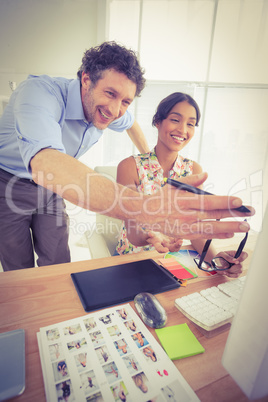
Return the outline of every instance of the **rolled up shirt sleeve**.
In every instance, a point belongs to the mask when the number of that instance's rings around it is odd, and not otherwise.
[[[14,120],[18,143],[21,155],[27,170],[31,173],[30,162],[34,155],[44,148],[53,148],[65,153],[65,149],[62,140],[62,130],[61,125],[63,124],[65,107],[62,97],[60,97],[60,93],[47,82],[33,79],[30,82],[26,81],[23,88],[19,92],[14,105]]]

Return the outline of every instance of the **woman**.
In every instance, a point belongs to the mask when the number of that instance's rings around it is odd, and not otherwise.
[[[193,137],[195,132],[195,128],[198,124],[200,119],[200,110],[195,100],[189,95],[184,93],[176,92],[163,99],[158,106],[155,114],[152,123],[158,130],[158,139],[155,148],[149,153],[129,157],[119,163],[117,173],[117,182],[135,189],[139,192],[147,194],[156,194],[165,183],[165,178],[171,178],[177,180],[181,177],[193,174],[198,174],[202,172],[201,166],[197,163],[180,155],[180,151],[190,142]],[[135,226],[131,220],[128,220],[122,229],[116,250],[118,254],[123,254],[150,250],[154,247],[159,252],[178,251],[182,243],[182,240],[177,240],[166,236],[158,232],[148,231],[144,228]],[[206,259],[209,261],[217,255],[223,257],[229,262],[234,264],[229,270],[218,272],[227,276],[236,277],[242,272],[242,267],[241,262],[247,257],[247,253],[243,252],[238,259],[234,259],[235,251],[217,253],[211,245],[207,253]],[[194,248],[201,254],[206,240],[202,239],[196,239],[191,241]]]

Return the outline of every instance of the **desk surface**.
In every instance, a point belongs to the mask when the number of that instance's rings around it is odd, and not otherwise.
[[[45,401],[45,395],[36,334],[40,328],[55,323],[81,316],[86,314],[74,287],[70,275],[71,273],[104,267],[147,258],[158,258],[162,256],[154,251],[140,254],[107,258],[22,270],[0,273],[0,332],[4,332],[22,328],[26,330],[26,392],[13,400],[20,401]],[[190,328],[205,349],[205,353],[173,362],[201,400],[205,402],[216,401],[228,401],[243,402],[248,400],[225,370],[221,364],[221,358],[228,334],[228,330],[212,338],[207,338],[184,316],[174,307],[174,300],[179,297],[226,281],[225,277],[215,275],[209,278],[197,278],[188,282],[188,286],[156,295],[168,313],[168,326],[187,322]],[[244,265],[247,269],[254,244],[254,240],[246,246],[249,257]],[[153,335],[157,338],[153,329],[149,328]],[[226,248],[232,249],[230,243]],[[134,303],[130,302],[134,309]]]

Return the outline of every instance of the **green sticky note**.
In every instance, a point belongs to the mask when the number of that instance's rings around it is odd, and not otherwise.
[[[174,360],[190,356],[204,352],[205,350],[199,342],[186,323],[183,324],[167,327],[155,330],[158,337],[162,345],[170,359]]]

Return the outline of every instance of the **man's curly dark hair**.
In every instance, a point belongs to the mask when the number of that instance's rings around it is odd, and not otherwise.
[[[82,72],[89,74],[90,79],[93,85],[93,87],[102,76],[103,71],[110,69],[113,69],[118,72],[125,74],[130,80],[136,84],[136,92],[135,96],[139,96],[145,85],[145,78],[143,77],[144,71],[140,65],[135,52],[124,47],[111,40],[110,42],[105,42],[98,46],[88,49],[84,54],[81,66],[77,73],[78,78],[79,78],[81,82]]]

